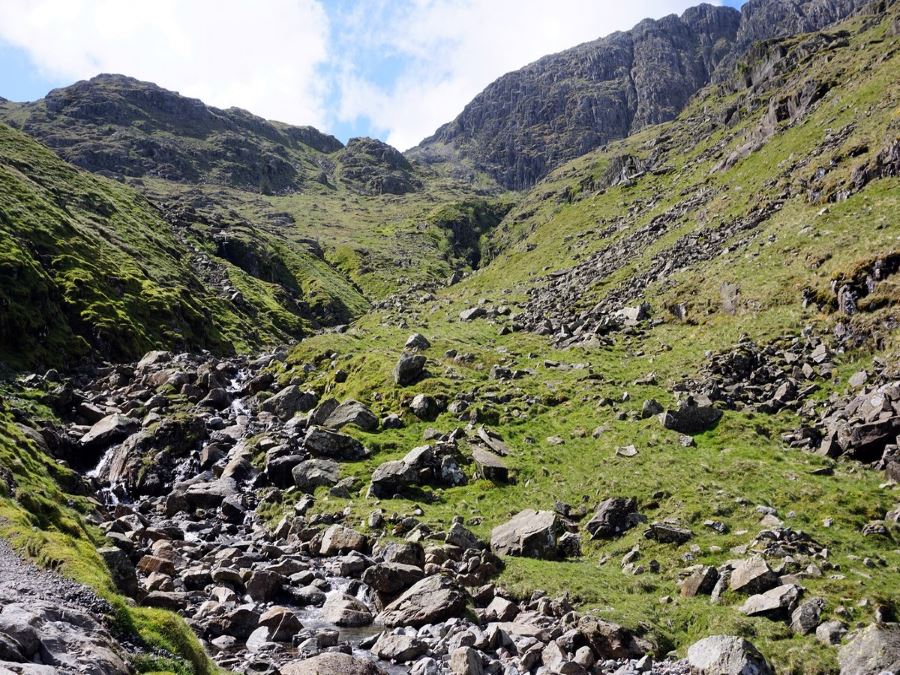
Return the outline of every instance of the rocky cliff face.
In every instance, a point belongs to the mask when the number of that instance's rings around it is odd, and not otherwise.
[[[703,5],[657,20],[644,20],[630,31],[617,33],[547,57],[498,79],[466,106],[462,113],[409,153],[413,157],[435,162],[454,156],[469,159],[506,187],[517,189],[529,187],[559,164],[649,125],[673,119],[699,89],[722,72],[730,73],[736,58],[756,41],[818,29],[848,15],[866,3],[862,0],[750,0],[740,12],[731,8]]]

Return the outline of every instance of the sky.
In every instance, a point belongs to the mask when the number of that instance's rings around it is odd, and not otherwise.
[[[316,127],[345,141],[352,136],[375,136],[401,149],[409,148],[453,118],[491,81],[540,57],[630,27],[644,18],[681,12],[698,1],[694,0],[394,0],[0,0],[0,96],[15,101],[36,100],[52,89],[104,72],[131,75],[221,108],[237,106],[269,119]],[[714,3],[739,7],[743,0],[718,0]]]

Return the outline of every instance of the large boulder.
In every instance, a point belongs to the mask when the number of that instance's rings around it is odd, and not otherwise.
[[[774,672],[760,652],[749,642],[739,636],[716,635],[702,639],[689,647],[687,657],[692,675],[774,675]]]
[[[296,486],[310,492],[319,486],[333,486],[340,480],[340,467],[335,461],[324,459],[312,459],[301,462],[292,468],[293,481]]]
[[[354,461],[366,458],[369,454],[368,450],[358,441],[350,436],[314,426],[308,429],[303,442],[304,448],[313,454],[319,456],[342,461]]]
[[[427,644],[415,637],[404,634],[396,634],[385,632],[378,639],[371,649],[374,654],[380,658],[385,660],[399,663],[408,662],[421,656],[429,650]]]
[[[738,562],[729,580],[729,587],[733,591],[749,594],[757,594],[762,593],[774,587],[777,583],[778,577],[769,567],[766,561],[760,557],[754,557]]]
[[[339,652],[325,652],[311,658],[292,661],[278,668],[282,675],[385,675],[383,671],[372,661]]]
[[[494,528],[491,535],[491,548],[494,553],[517,556],[552,560],[560,557],[559,540],[565,532],[565,528],[559,515],[550,511],[535,511],[531,509],[526,509],[520,512],[509,521]]]
[[[872,624],[857,633],[840,649],[838,658],[842,675],[875,675],[879,673],[900,673],[900,624],[893,624]]]
[[[382,596],[392,597],[409,588],[422,579],[424,575],[422,568],[414,565],[390,562],[386,562],[367,567],[362,576],[362,581],[372,588]]]
[[[802,591],[800,586],[793,584],[784,584],[771,589],[764,593],[750,596],[738,610],[749,616],[764,616],[771,619],[777,619],[784,618],[793,611],[796,606]]]
[[[370,490],[373,496],[380,498],[389,498],[399,493],[416,478],[416,471],[402,460],[392,460],[379,465],[372,474]]]
[[[399,385],[404,386],[413,384],[423,377],[425,365],[427,361],[426,356],[404,352],[401,356],[396,365],[393,372],[394,381]]]
[[[352,627],[365,626],[371,624],[373,619],[372,613],[366,605],[355,597],[345,594],[337,594],[328,597],[322,609],[322,616],[328,622],[341,627]]]
[[[506,483],[509,479],[509,471],[502,457],[488,450],[475,446],[472,450],[473,459],[476,465],[479,476],[487,480],[497,483]]]
[[[593,539],[610,538],[619,536],[640,522],[640,518],[637,509],[637,501],[633,498],[612,497],[601,502],[592,518],[585,526]]]
[[[667,429],[673,430],[683,434],[698,434],[713,428],[722,416],[722,412],[718,409],[711,405],[697,405],[691,400],[680,405],[677,409],[665,411],[659,414],[660,423]]]
[[[355,552],[363,552],[367,550],[368,546],[368,540],[366,536],[350,528],[338,524],[334,524],[327,529],[323,535],[320,546],[319,554],[323,556],[330,556]]]
[[[141,425],[138,421],[118,413],[114,413],[103,418],[94,424],[87,433],[82,436],[80,443],[85,449],[94,450],[102,449],[120,441],[139,429]]]
[[[289,385],[263,402],[260,406],[260,410],[273,414],[283,421],[287,421],[299,412],[308,412],[316,406],[317,398],[314,393],[301,391],[297,385]]]
[[[415,584],[387,606],[377,617],[377,621],[390,628],[401,626],[421,627],[426,624],[441,622],[453,617],[461,617],[465,610],[467,600],[462,590],[450,579],[441,575],[434,575],[425,578]]]
[[[354,425],[365,431],[371,432],[377,430],[378,426],[378,419],[366,405],[354,400],[348,400],[336,407],[327,418],[324,422],[323,426],[335,429],[339,429],[350,424]]]

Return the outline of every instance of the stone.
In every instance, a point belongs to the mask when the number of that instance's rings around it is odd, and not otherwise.
[[[384,632],[371,648],[372,653],[382,659],[400,663],[411,661],[425,654],[428,650],[428,645],[417,638],[406,634],[395,634]]]
[[[120,548],[114,546],[98,548],[98,553],[103,560],[117,589],[123,594],[132,598],[136,597],[139,591],[139,584],[134,565]]]
[[[472,320],[486,316],[487,312],[483,307],[479,306],[467,309],[459,313],[459,319],[464,322],[472,321]]]
[[[80,444],[86,449],[102,449],[121,441],[139,429],[141,425],[138,421],[118,413],[114,413],[105,417],[93,425],[88,432],[81,437]]]
[[[497,483],[506,483],[509,479],[509,471],[503,459],[498,455],[492,452],[476,446],[472,450],[473,459],[476,465],[478,474],[481,478]]]
[[[828,621],[822,623],[817,627],[815,632],[816,638],[820,643],[830,646],[839,644],[844,636],[847,632],[846,626],[840,621]]]
[[[408,339],[405,344],[405,349],[412,349],[425,350],[430,348],[431,344],[427,338],[419,333],[413,333]]]
[[[402,460],[391,460],[378,466],[372,475],[370,490],[375,497],[388,498],[400,492],[416,478],[416,471]]]
[[[500,596],[496,596],[488,605],[485,611],[485,617],[490,621],[508,622],[513,620],[519,613],[519,609],[516,604]]]
[[[322,615],[325,621],[341,627],[357,627],[372,624],[373,617],[371,612],[366,605],[356,598],[346,594],[337,594],[328,597],[322,608]]]
[[[758,556],[740,561],[732,572],[729,582],[729,588],[733,591],[748,594],[757,594],[762,593],[774,587],[778,581],[778,577],[769,567],[766,561]]]
[[[444,621],[450,618],[462,616],[466,605],[465,595],[453,581],[443,575],[434,575],[425,578],[415,584],[387,606],[377,617],[377,621],[390,628],[400,626],[420,627],[426,624]]]
[[[558,541],[565,529],[558,514],[550,511],[535,511],[531,509],[526,509],[520,512],[509,521],[494,528],[491,535],[491,548],[493,552],[499,554],[552,560],[559,558]]]
[[[354,400],[348,400],[336,407],[326,419],[323,423],[324,426],[334,429],[339,429],[347,425],[353,425],[367,432],[373,432],[377,430],[379,425],[378,419],[366,405]]]
[[[369,454],[368,450],[358,441],[350,436],[314,426],[308,429],[303,441],[303,447],[314,455],[342,461],[355,461],[367,458]]]
[[[368,540],[366,536],[350,528],[337,524],[329,527],[323,534],[319,550],[319,555],[324,556],[331,556],[349,553],[354,551],[361,552],[365,552],[368,548]]]
[[[264,401],[260,405],[260,410],[273,414],[283,421],[287,421],[300,412],[307,412],[313,409],[317,403],[317,398],[314,393],[301,391],[297,385],[289,385]]]
[[[688,529],[668,523],[659,522],[651,524],[649,529],[644,534],[645,538],[652,539],[664,543],[682,544],[693,538],[693,533]]]
[[[424,420],[433,420],[439,412],[439,409],[436,400],[431,396],[424,394],[417,394],[410,404],[410,411],[418,418]]]
[[[599,504],[594,515],[585,527],[590,534],[592,539],[600,539],[616,537],[635,526],[641,520],[637,510],[637,501],[633,498],[612,497],[605,500]]]
[[[847,643],[840,648],[838,655],[841,675],[877,675],[883,673],[895,673],[900,671],[900,624],[871,624],[853,635]]]
[[[247,593],[254,601],[261,602],[268,602],[274,599],[280,591],[286,579],[281,575],[267,570],[259,570],[253,572],[246,583],[246,589]]]
[[[311,459],[301,462],[292,468],[292,475],[294,484],[303,490],[312,491],[319,486],[333,486],[339,481],[340,473],[340,467],[335,461],[326,459]]]
[[[710,405],[698,405],[688,402],[680,405],[678,409],[665,411],[659,414],[660,423],[667,429],[673,430],[679,433],[691,435],[701,433],[710,429],[716,425],[722,416],[722,411]]]
[[[450,673],[453,675],[483,675],[484,671],[480,655],[476,650],[471,647],[466,646],[455,649],[451,653],[449,663]]]
[[[794,633],[801,635],[807,635],[814,632],[821,622],[821,615],[825,605],[825,599],[816,597],[818,598],[812,598],[801,604],[791,613],[791,628]]]
[[[694,572],[684,580],[681,586],[681,595],[684,597],[693,597],[697,595],[710,595],[712,592],[719,578],[718,570],[714,567],[708,566]]]
[[[753,645],[741,637],[724,635],[715,635],[703,639],[690,646],[687,653],[687,659],[693,675],[774,675],[774,671],[765,659]]]
[[[285,489],[295,484],[293,474],[293,469],[303,461],[303,456],[291,454],[278,457],[267,457],[265,469],[265,472],[271,483],[278,488]]]
[[[393,371],[393,375],[395,383],[401,386],[405,386],[413,384],[417,382],[422,378],[427,360],[423,355],[404,352],[398,361]]]
[[[662,413],[664,409],[661,404],[654,399],[646,399],[643,404],[640,415],[641,419],[646,419]]]
[[[384,562],[369,567],[363,572],[362,581],[379,593],[385,596],[392,597],[409,588],[422,579],[424,575],[422,568],[418,566],[392,562]]]
[[[764,616],[771,619],[777,619],[785,617],[794,609],[803,589],[795,584],[785,584],[771,589],[761,594],[750,596],[738,610],[749,616]]]
[[[372,661],[339,652],[326,652],[310,658],[292,661],[279,668],[281,675],[385,675],[383,671]]]

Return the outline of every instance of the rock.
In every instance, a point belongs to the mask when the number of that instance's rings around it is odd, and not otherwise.
[[[325,652],[311,658],[292,661],[279,668],[281,675],[384,675],[384,673],[374,662],[339,652]]]
[[[263,570],[253,571],[246,583],[246,590],[251,599],[257,602],[268,602],[274,599],[280,591],[285,580],[282,575],[269,571]]]
[[[417,394],[410,404],[410,409],[413,414],[420,419],[425,420],[433,420],[439,414],[439,409],[436,400],[431,396],[423,394]]]
[[[231,395],[224,388],[212,388],[209,392],[198,404],[198,406],[215,410],[220,411],[230,406],[232,401]]]
[[[311,459],[299,463],[292,470],[293,483],[303,490],[312,491],[319,486],[333,486],[339,481],[340,471],[339,465],[335,461],[324,459]]]
[[[260,404],[260,410],[274,414],[283,421],[287,421],[299,412],[307,412],[313,409],[318,401],[314,393],[301,391],[297,385],[289,385]]]
[[[811,598],[796,608],[791,615],[791,628],[794,633],[801,635],[807,635],[814,632],[821,622],[821,614],[825,606],[825,600],[821,598]]]
[[[354,597],[346,594],[337,594],[328,597],[322,608],[322,615],[325,621],[343,627],[353,627],[371,625],[373,618],[372,614],[366,605]]]
[[[123,594],[134,599],[139,591],[139,584],[134,565],[123,551],[116,547],[106,547],[98,549],[98,553],[103,560],[117,589]]]
[[[287,643],[292,641],[293,636],[300,632],[304,627],[294,612],[287,608],[276,606],[267,610],[260,616],[259,625],[269,629],[269,639],[278,642],[283,642]]]
[[[354,425],[365,431],[372,432],[378,430],[378,418],[372,413],[370,409],[360,402],[353,400],[349,400],[341,404],[334,409],[324,422],[323,425],[334,429],[339,429],[349,424]]]
[[[560,557],[558,546],[558,541],[564,531],[562,521],[556,513],[549,511],[536,511],[527,508],[519,513],[506,523],[493,528],[491,536],[491,548],[494,553],[508,555],[552,560]]]
[[[105,417],[93,425],[88,432],[81,437],[80,444],[86,449],[94,450],[105,448],[124,439],[139,429],[141,425],[138,421],[118,413],[114,413]]]
[[[471,647],[460,647],[451,652],[449,663],[450,673],[453,675],[483,675],[484,671],[480,655],[476,650]]]
[[[802,592],[802,588],[794,584],[785,584],[768,590],[764,593],[750,596],[738,610],[749,616],[764,616],[771,619],[777,619],[787,616],[794,608]]]
[[[459,319],[464,322],[472,321],[472,320],[486,316],[487,312],[483,307],[479,306],[467,309],[459,313]]]
[[[303,441],[303,447],[314,455],[342,461],[355,461],[363,459],[369,456],[368,450],[358,441],[350,436],[313,426],[308,429]]]
[[[593,539],[612,538],[620,535],[640,522],[640,517],[637,511],[637,501],[632,498],[613,497],[605,500],[599,504],[594,515],[585,527]]]
[[[300,464],[303,460],[302,456],[293,454],[284,456],[267,458],[265,472],[271,483],[277,487],[283,489],[287,488],[296,483],[293,474],[293,469]]]
[[[510,622],[519,614],[519,609],[516,604],[500,596],[496,596],[489,604],[485,610],[485,616],[488,621]]]
[[[391,460],[378,466],[372,475],[370,490],[375,497],[388,498],[400,492],[416,478],[416,471],[402,460]]]
[[[664,410],[661,404],[660,404],[654,399],[646,399],[643,404],[640,415],[641,419],[646,419],[662,413]]]
[[[434,575],[425,578],[415,584],[387,606],[377,617],[378,621],[388,627],[407,626],[419,627],[429,623],[437,623],[453,617],[462,616],[466,604],[465,595],[452,580],[441,575]]]
[[[454,523],[445,537],[445,541],[449,544],[464,550],[469,549],[480,549],[484,547],[475,534],[459,523]]]
[[[850,640],[839,650],[838,657],[841,675],[877,675],[881,673],[895,673],[900,671],[900,624],[872,624],[852,636]]]
[[[757,594],[762,593],[774,587],[778,581],[778,577],[769,567],[765,560],[759,557],[754,557],[739,562],[730,576],[729,587],[732,591],[750,594]]]
[[[425,350],[431,348],[431,343],[422,335],[418,333],[413,333],[408,339],[405,344],[405,349],[412,349]]]
[[[428,650],[428,645],[417,638],[404,634],[395,634],[384,632],[370,650],[379,658],[400,663],[411,661],[425,654]]]
[[[325,532],[322,538],[319,551],[320,556],[331,556],[340,554],[344,554],[355,551],[362,552],[366,551],[368,547],[368,540],[366,536],[350,528],[336,524],[329,527]]]
[[[659,414],[660,423],[666,428],[682,434],[698,434],[714,427],[723,414],[720,410],[710,405],[697,405],[690,401],[682,404],[677,410],[668,410]]]
[[[774,675],[774,672],[765,659],[751,643],[737,636],[717,635],[705,638],[691,645],[688,650],[687,659],[690,666],[692,675]]]
[[[478,471],[478,475],[482,478],[497,483],[506,483],[509,479],[509,471],[504,461],[500,456],[482,448],[475,446],[472,450],[472,455]]]
[[[719,578],[718,570],[714,567],[708,566],[696,571],[684,580],[681,587],[681,595],[684,597],[693,597],[697,595],[707,595],[711,594]]]
[[[398,361],[393,371],[393,375],[395,383],[401,386],[413,384],[421,379],[424,373],[424,368],[427,361],[426,356],[404,352]]]
[[[362,581],[383,596],[392,597],[409,588],[422,579],[424,575],[423,570],[418,566],[392,562],[385,562],[367,567],[362,576]]]
[[[830,621],[820,624],[816,629],[816,639],[821,643],[829,646],[839,644],[844,636],[847,632],[846,626],[840,621]]]
[[[681,527],[668,523],[661,522],[651,524],[649,529],[644,534],[645,538],[652,539],[664,543],[683,544],[692,538],[693,534],[689,529]]]

